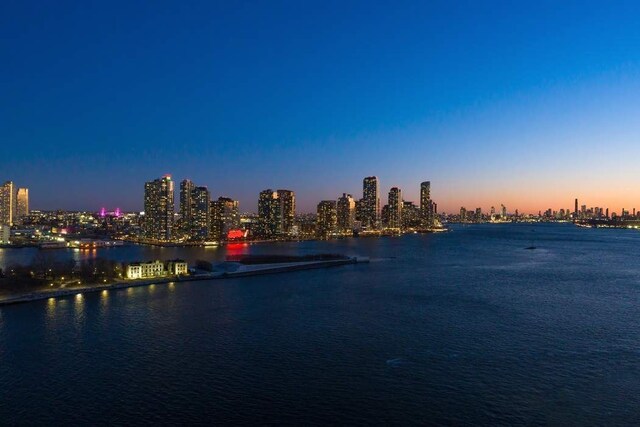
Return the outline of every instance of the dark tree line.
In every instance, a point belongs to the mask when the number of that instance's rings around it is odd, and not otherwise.
[[[45,252],[38,252],[29,265],[14,264],[7,267],[4,271],[4,277],[8,279],[31,279],[37,281],[63,281],[76,279],[85,283],[97,283],[123,277],[123,265],[121,263],[103,258],[97,258],[89,259],[78,262],[71,260],[56,260],[49,254]]]

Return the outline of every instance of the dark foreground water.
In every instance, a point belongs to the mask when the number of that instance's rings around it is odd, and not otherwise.
[[[377,424],[529,424],[590,425],[635,424],[640,422],[640,232],[629,230],[585,230],[566,225],[485,225],[457,227],[449,234],[237,247],[233,251],[292,253],[329,251],[373,257],[371,264],[240,279],[152,286],[0,308],[0,424],[218,423]],[[118,249],[122,256],[143,256],[144,247]],[[186,258],[202,257],[204,249],[183,250]],[[539,249],[527,252],[533,234]],[[22,255],[3,253],[3,259]]]

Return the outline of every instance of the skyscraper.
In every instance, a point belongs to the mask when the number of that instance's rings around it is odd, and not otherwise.
[[[575,198],[575,203],[574,214],[574,218],[577,218],[578,216],[578,211],[579,213],[578,206],[579,206],[578,203],[578,198]]]
[[[180,184],[180,229],[183,236],[195,241],[207,239],[210,229],[210,194],[207,187],[203,186],[196,186],[192,181],[185,179]]]
[[[420,211],[422,227],[427,228],[432,227],[434,223],[433,219],[434,219],[433,205],[430,196],[430,181],[425,181],[420,184]]]
[[[362,215],[362,219],[363,227],[370,230],[377,229],[380,221],[380,208],[379,185],[378,177],[373,176],[365,177],[363,181]]]
[[[211,201],[211,237],[216,240],[222,240],[226,239],[230,230],[240,228],[239,202],[227,197],[220,197],[215,201]]]
[[[208,237],[210,228],[210,194],[207,187],[199,186],[193,188],[191,197],[192,203],[191,212],[189,237],[195,240],[204,240]]]
[[[336,231],[337,223],[337,204],[335,200],[326,200],[320,202],[317,206],[317,213],[316,234],[318,238],[325,239],[329,238]]]
[[[389,220],[388,224],[389,228],[398,229],[402,228],[402,211],[403,203],[401,190],[397,186],[390,189],[388,196],[389,216]]]
[[[0,186],[0,226],[5,225],[9,226],[13,225],[15,205],[15,200],[14,185],[12,181],[7,181]]]
[[[28,188],[18,188],[17,192],[16,201],[16,214],[15,221],[19,223],[23,223],[24,219],[29,215],[29,197]]]
[[[171,179],[171,175],[165,175],[164,177],[145,183],[144,210],[145,214],[143,226],[144,236],[149,239],[167,242],[173,238],[174,224],[174,183]]]
[[[402,224],[404,229],[416,228],[421,227],[423,222],[421,216],[420,208],[410,201],[404,201],[402,211]]]
[[[180,182],[180,204],[179,208],[180,218],[180,228],[183,233],[188,236],[191,234],[193,201],[193,189],[195,188],[195,184],[190,180],[186,179]]]
[[[261,237],[266,238],[273,238],[279,235],[282,229],[281,206],[278,193],[270,189],[260,191],[258,206],[258,232]]]
[[[338,230],[342,233],[349,233],[353,231],[354,227],[356,208],[356,202],[350,194],[343,193],[342,197],[339,198],[337,202],[337,226]]]
[[[281,232],[285,234],[290,234],[294,225],[295,221],[296,204],[295,203],[295,195],[294,191],[288,190],[278,189],[277,193],[280,204],[281,225],[280,226]]]

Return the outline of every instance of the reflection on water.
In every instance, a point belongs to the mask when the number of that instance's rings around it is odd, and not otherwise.
[[[82,293],[77,293],[73,299],[75,317],[76,321],[76,326],[80,328],[82,327],[86,316],[85,313],[85,299]]]
[[[112,423],[202,424],[214,419],[231,424],[272,423],[297,424],[361,424],[392,423],[411,425],[423,420],[446,425],[637,425],[640,390],[638,351],[640,338],[637,278],[640,274],[637,253],[640,234],[619,230],[582,230],[560,225],[536,225],[538,251],[527,251],[531,226],[462,226],[445,235],[414,235],[393,238],[245,245],[207,252],[216,256],[238,252],[302,254],[328,252],[367,256],[383,261],[360,265],[215,281],[199,281],[104,291],[0,308],[0,424]],[[205,258],[205,249],[148,249],[130,248],[124,251],[98,252],[152,259],[162,257]]]
[[[230,243],[226,245],[226,255],[229,256],[238,255],[246,253],[248,248],[249,248],[249,244],[245,243]]]
[[[101,314],[105,314],[107,309],[108,309],[109,303],[109,292],[108,290],[104,290],[100,292],[100,302]]]

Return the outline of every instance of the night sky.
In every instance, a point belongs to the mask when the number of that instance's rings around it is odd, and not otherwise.
[[[0,135],[3,157],[0,178],[29,188],[33,209],[142,209],[143,182],[170,173],[176,181],[187,177],[211,190],[213,197],[223,195],[239,199],[243,211],[255,209],[258,193],[265,188],[296,190],[300,211],[313,211],[319,199],[336,199],[343,191],[361,197],[363,176],[378,175],[384,202],[390,186],[401,186],[406,200],[418,200],[419,182],[429,180],[440,211],[507,205],[510,211],[535,212],[549,208],[573,208],[573,197],[590,206],[640,208],[640,43],[640,2],[537,1],[351,2],[347,1],[235,2],[2,1],[0,5]]]

